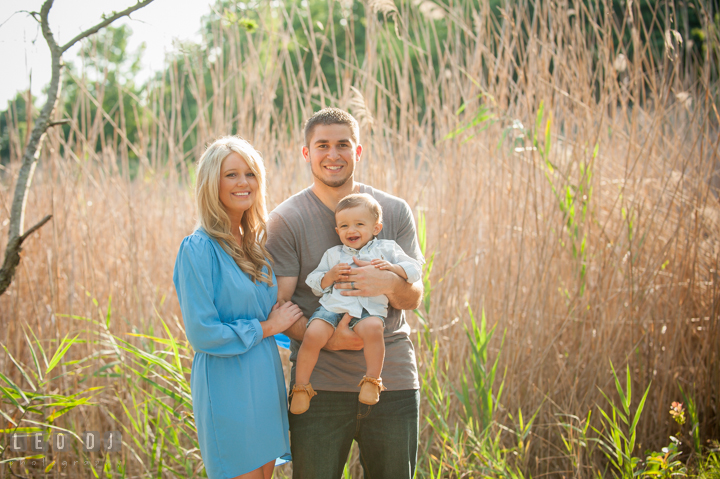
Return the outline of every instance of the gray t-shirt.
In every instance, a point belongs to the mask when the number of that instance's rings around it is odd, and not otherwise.
[[[298,277],[298,283],[291,301],[299,305],[307,319],[319,307],[319,299],[305,282],[307,275],[317,267],[325,251],[334,246],[342,244],[335,230],[335,214],[308,188],[285,200],[271,213],[268,223],[268,238],[267,247],[273,259],[273,266],[276,276]],[[386,351],[382,374],[383,384],[390,390],[419,389],[419,383],[413,345],[409,337],[410,331],[403,311],[389,307],[384,332]],[[358,391],[357,385],[367,371],[363,351],[327,351],[322,349],[311,377],[311,382],[315,390],[338,391]],[[360,184],[358,192],[370,194],[379,202],[383,210],[383,228],[377,238],[393,240],[411,257],[424,264],[424,259],[420,250],[412,213],[407,203],[403,200],[368,186]],[[291,344],[291,360],[293,364],[291,378],[292,385],[295,377],[295,362],[300,343],[293,340]]]

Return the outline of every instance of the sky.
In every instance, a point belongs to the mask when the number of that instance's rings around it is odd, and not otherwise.
[[[0,0],[0,107],[0,111],[5,110],[10,99],[14,98],[18,91],[27,91],[32,73],[32,94],[40,98],[39,105],[43,103],[42,90],[49,83],[51,75],[50,53],[37,22],[26,13],[19,10],[39,11],[43,2],[39,0]],[[136,50],[143,41],[147,45],[143,59],[143,68],[139,82],[162,68],[166,52],[173,51],[174,41],[190,41],[200,42],[201,17],[209,12],[214,0],[155,0],[151,4],[133,13],[130,19],[124,18],[116,21],[113,25],[127,24],[134,30],[128,45],[130,51]],[[56,0],[50,12],[50,25],[56,40],[60,44],[67,42],[77,34],[101,21],[103,13],[122,10],[136,3],[136,0]],[[80,48],[78,43],[63,56],[66,61],[75,61]]]

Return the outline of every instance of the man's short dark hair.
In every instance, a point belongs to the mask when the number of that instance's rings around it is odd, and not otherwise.
[[[345,197],[339,202],[335,210],[335,214],[336,214],[343,210],[361,206],[367,209],[375,218],[377,223],[382,223],[382,207],[375,198],[368,194],[364,193],[359,193],[357,194],[352,194]]]
[[[305,145],[310,147],[309,140],[314,130],[317,125],[330,125],[339,124],[348,126],[351,131],[351,139],[355,144],[359,144],[359,126],[357,120],[349,113],[343,110],[336,108],[325,108],[315,113],[311,118],[306,121],[304,128]]]

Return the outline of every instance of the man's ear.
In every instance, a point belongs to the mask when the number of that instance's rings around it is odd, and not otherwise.
[[[362,145],[358,144],[356,147],[356,162],[359,161],[360,161],[361,155],[363,150]]]
[[[383,228],[383,224],[379,222],[377,223],[376,223],[373,231],[373,235],[376,236],[378,235]]]
[[[302,155],[306,162],[308,162],[310,161],[309,154],[309,149],[307,146],[303,146],[301,150]]]

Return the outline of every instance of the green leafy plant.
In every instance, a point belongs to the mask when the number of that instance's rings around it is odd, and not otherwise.
[[[587,415],[584,419],[574,415],[564,414],[557,414],[562,420],[557,424],[564,430],[561,434],[561,438],[564,448],[564,454],[571,462],[575,476],[582,476],[587,458],[592,457],[595,443],[587,434],[591,424],[592,410],[589,410]]]
[[[164,337],[136,333],[130,335],[147,340],[139,346],[115,336],[114,341],[125,354],[120,370],[131,404],[121,404],[129,421],[119,421],[139,451],[150,451],[146,468],[160,476],[164,469],[180,477],[199,477],[202,467],[192,409],[192,401],[189,381],[190,369],[184,365],[191,361],[193,353],[188,343],[175,338],[164,320],[159,318],[164,330]]]
[[[519,478],[525,477],[522,471],[526,464],[532,426],[540,409],[539,407],[528,421],[524,418],[522,410],[518,409],[517,416],[508,415],[516,423],[513,429],[499,425],[492,420],[500,406],[504,381],[498,383],[497,372],[500,354],[504,343],[504,336],[494,361],[490,359],[489,348],[496,329],[496,324],[489,329],[484,309],[478,322],[471,307],[467,306],[470,322],[465,327],[469,356],[459,369],[460,381],[459,388],[454,387],[449,376],[449,363],[441,361],[439,344],[432,334],[429,318],[433,286],[429,277],[435,256],[434,252],[426,264],[423,277],[425,292],[422,311],[415,310],[422,323],[417,335],[421,353],[421,394],[430,411],[423,415],[425,421],[433,433],[435,441],[429,441],[420,453],[420,457],[427,457],[427,470],[421,473],[433,478],[439,478],[462,470],[471,475],[473,471],[485,476]],[[421,250],[426,257],[427,245],[425,217],[421,212],[418,223],[418,235]],[[516,443],[509,448],[502,445],[501,436],[503,432],[511,432]],[[460,422],[450,414],[457,399],[460,403]]]
[[[716,479],[720,477],[720,443],[716,440],[711,442],[710,449],[706,455],[700,459],[698,466],[697,475],[697,479]]]
[[[646,469],[642,472],[642,476],[653,477],[668,478],[672,477],[685,476],[687,471],[683,464],[679,459],[681,453],[679,449],[680,442],[676,437],[670,436],[671,442],[667,447],[662,448],[662,452],[651,452],[647,459]]]
[[[537,150],[542,160],[542,170],[556,200],[558,206],[563,215],[564,224],[569,240],[569,248],[573,258],[577,260],[578,296],[583,296],[587,286],[587,247],[588,233],[584,225],[589,215],[589,208],[593,194],[593,166],[599,152],[599,143],[595,145],[589,160],[582,158],[576,163],[578,168],[578,178],[574,178],[570,172],[566,172],[559,180],[554,179],[559,172],[558,168],[551,160],[550,154],[552,147],[552,112],[548,113],[548,119],[544,120],[544,101],[541,101],[536,118],[535,130],[532,135],[533,150]],[[563,235],[559,235],[560,244],[564,247],[568,246]],[[543,123],[545,123],[543,141],[538,136],[539,132],[543,131]],[[570,292],[566,290],[566,295],[570,297]]]
[[[469,130],[476,130],[463,140],[463,143],[467,142],[479,133],[490,127],[496,121],[495,116],[490,106],[481,103],[477,108],[473,118],[469,121],[447,134],[444,138],[446,140],[452,139],[457,137]],[[460,108],[456,111],[456,115],[459,115],[464,112],[468,105],[467,103],[463,103]],[[481,100],[486,97],[493,101],[493,98],[489,95],[485,93],[476,97],[476,99]],[[479,127],[477,131],[475,127]]]
[[[498,354],[493,362],[489,362],[489,346],[497,325],[493,325],[488,332],[485,310],[483,310],[478,324],[471,309],[468,305],[468,312],[470,316],[470,326],[465,326],[470,352],[466,365],[460,376],[460,389],[456,392],[462,405],[461,415],[465,423],[469,425],[475,434],[479,436],[486,431],[492,422],[493,415],[499,406],[505,381],[501,381],[496,391],[494,387],[496,381],[497,369],[500,355]],[[501,350],[504,342],[504,337],[500,347]]]
[[[598,406],[603,426],[603,431],[593,428],[600,436],[599,442],[602,450],[612,466],[615,477],[630,478],[635,477],[641,462],[640,458],[634,456],[637,436],[637,426],[640,418],[650,389],[649,384],[637,407],[633,410],[632,403],[632,393],[630,368],[628,364],[626,371],[626,386],[624,390],[611,361],[610,365],[617,392],[620,398],[620,404],[619,408],[601,389],[600,392],[610,405],[611,410],[607,411]]]
[[[121,426],[125,440],[123,445],[128,448],[144,472],[155,477],[161,477],[167,472],[177,477],[206,477],[200,455],[192,408],[192,401],[189,380],[190,368],[185,365],[191,363],[193,352],[188,342],[176,338],[162,317],[157,318],[164,332],[164,336],[156,336],[150,327],[148,333],[133,332],[128,335],[138,340],[134,343],[110,332],[112,312],[109,298],[107,312],[102,314],[102,320],[72,315],[67,317],[92,324],[95,328],[87,332],[95,336],[94,344],[105,352],[104,357],[112,359],[93,371],[93,376],[111,379],[115,397],[125,416],[116,414],[111,408],[104,407],[105,412]],[[122,464],[119,469],[125,470]]]
[[[423,266],[423,273],[422,277],[423,283],[423,294],[422,309],[415,309],[414,312],[416,316],[427,329],[428,319],[430,314],[431,302],[431,295],[433,288],[430,277],[433,267],[435,256],[434,251]],[[418,240],[421,251],[424,257],[427,258],[427,228],[426,219],[424,213],[420,212],[418,216]]]
[[[699,423],[697,408],[694,400],[692,396],[686,393],[680,384],[677,384],[680,390],[683,398],[690,421],[690,434],[695,454],[700,455],[702,454],[702,450],[700,438]]]
[[[71,394],[64,394],[57,391],[65,389],[61,384],[65,378],[79,375],[82,370],[88,367],[86,358],[71,360],[65,360],[70,348],[79,341],[79,334],[71,338],[67,335],[57,343],[55,350],[49,358],[44,347],[31,328],[23,328],[23,334],[33,362],[28,365],[15,358],[6,346],[2,346],[9,361],[13,364],[20,375],[22,382],[14,382],[10,373],[0,373],[0,414],[6,422],[7,427],[0,430],[7,441],[14,434],[43,433],[46,437],[55,432],[61,432],[82,440],[71,428],[65,427],[60,420],[78,407],[95,405],[91,399],[101,391],[103,387],[74,388],[75,392]],[[6,443],[0,450],[0,464],[27,459],[39,458],[43,455],[30,455],[23,457],[4,458],[8,449]],[[53,374],[59,367],[63,372]]]

